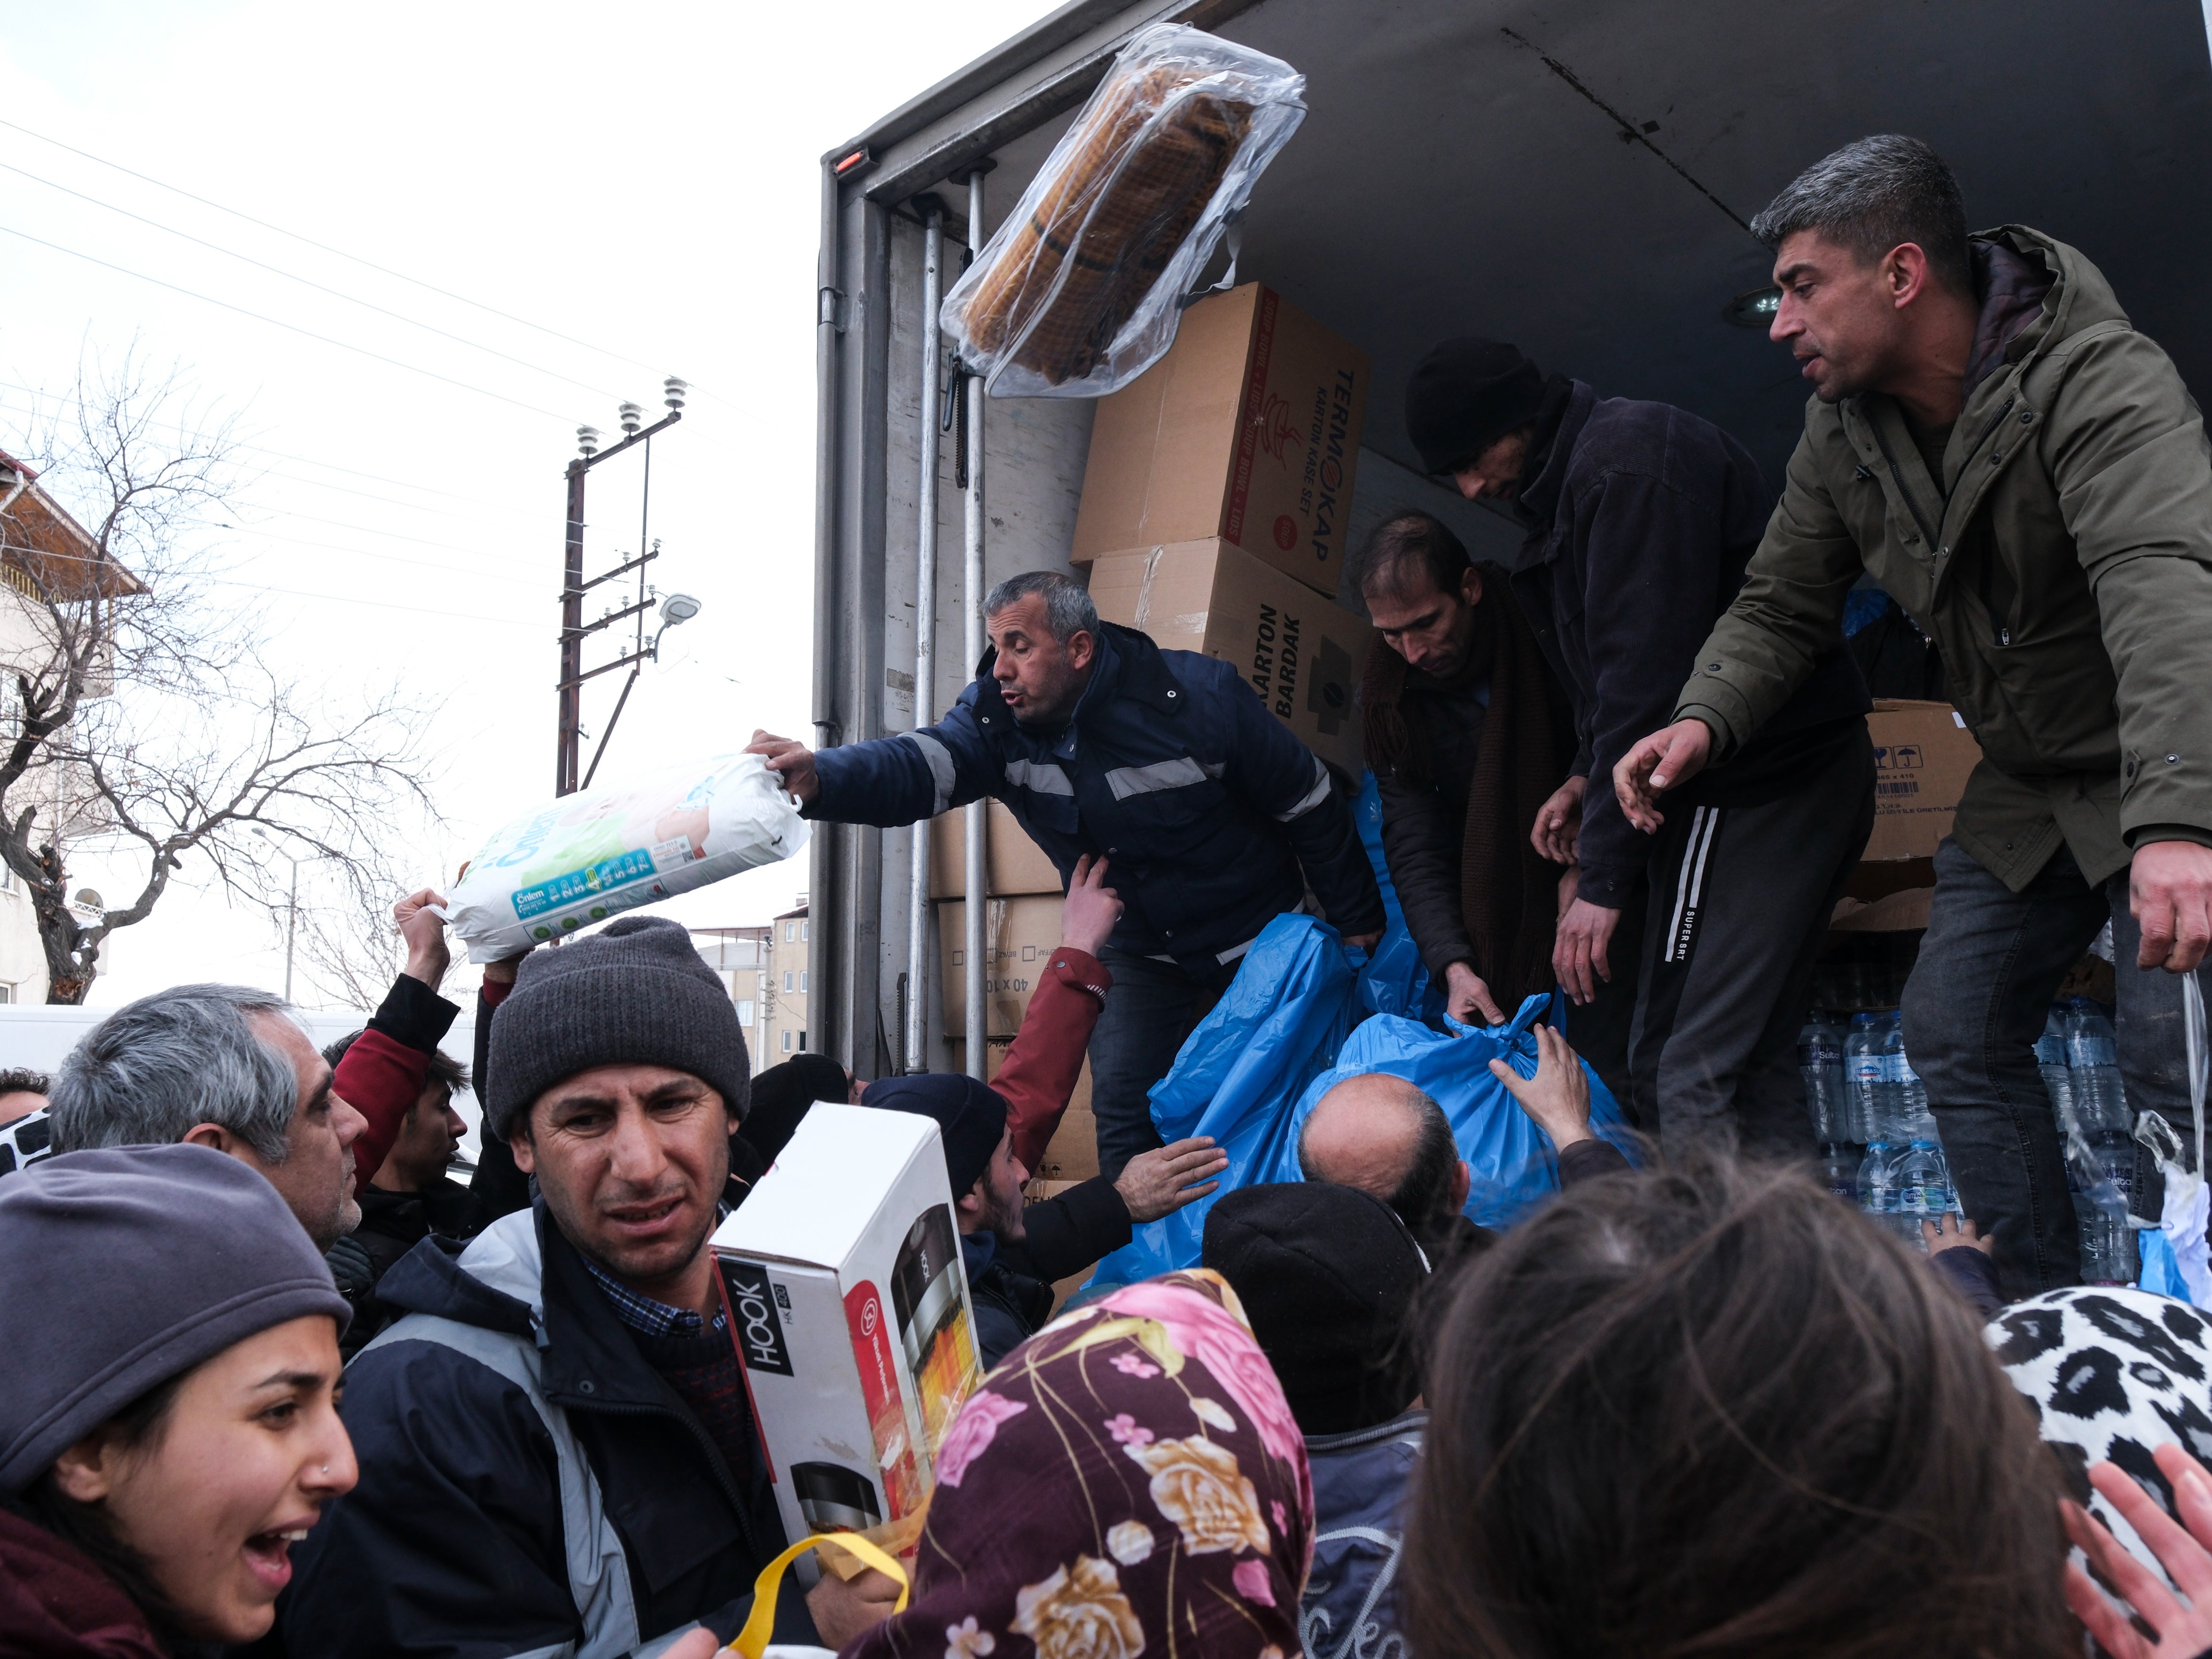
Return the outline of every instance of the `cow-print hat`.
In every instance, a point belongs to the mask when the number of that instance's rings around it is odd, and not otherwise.
[[[2172,1492],[2151,1455],[2160,1443],[2174,1443],[2201,1461],[2212,1464],[2212,1320],[2184,1302],[2130,1288],[2077,1286],[2045,1293],[2011,1306],[1986,1326],[1984,1334],[1998,1360],[2038,1415],[2041,1438],[2058,1455],[2070,1492],[2137,1559],[2164,1577],[2164,1567],[2131,1528],[2087,1483],[2087,1468],[2107,1460],[2128,1473],[2178,1520]]]

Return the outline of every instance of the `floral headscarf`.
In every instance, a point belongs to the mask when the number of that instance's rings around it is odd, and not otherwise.
[[[1233,1291],[1216,1273],[1194,1269],[1127,1287],[1057,1320],[1010,1355],[966,1405],[939,1449],[936,1487],[915,1561],[912,1604],[846,1648],[846,1659],[1297,1659],[1298,1605],[1312,1549],[1313,1504],[1303,1438],[1272,1370],[1253,1339]]]

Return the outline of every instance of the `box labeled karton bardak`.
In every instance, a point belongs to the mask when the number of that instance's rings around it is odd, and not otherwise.
[[[815,1104],[767,1174],[715,1232],[712,1244],[723,1267],[731,1330],[739,1352],[787,1536],[834,1530],[867,1531],[915,1513],[933,1487],[934,1452],[981,1376],[971,1308],[939,1128],[920,1115],[824,1103]]]
[[[1078,565],[1132,547],[1219,537],[1325,595],[1335,595],[1342,572],[1370,371],[1368,355],[1257,283],[1198,301],[1184,314],[1170,351],[1142,376],[1098,402],[1070,559]]]
[[[1100,617],[1145,631],[1163,649],[1190,649],[1229,662],[1273,713],[1322,759],[1336,763],[1356,779],[1362,769],[1362,733],[1355,696],[1373,633],[1367,622],[1223,539],[1213,538],[1110,554],[1093,563],[1089,591]]]

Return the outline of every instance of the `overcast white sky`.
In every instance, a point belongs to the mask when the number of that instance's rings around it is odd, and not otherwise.
[[[17,447],[37,389],[65,390],[83,349],[182,360],[202,395],[240,413],[261,476],[240,514],[238,599],[270,620],[285,663],[336,697],[392,678],[444,695],[443,843],[410,850],[420,881],[441,881],[489,830],[550,793],[563,478],[579,423],[614,432],[619,399],[659,407],[665,374],[695,383],[685,421],[654,445],[653,533],[664,542],[656,583],[704,600],[630,698],[600,781],[742,745],[756,724],[803,736],[807,729],[817,158],[826,149],[1048,9],[1043,0],[969,0],[951,8],[857,1],[838,8],[401,0],[368,9],[277,0],[7,0],[0,13],[0,446]],[[278,983],[283,956],[260,915],[173,889],[153,920],[118,934],[92,1002],[111,1006],[185,977]],[[681,902],[693,923],[756,922],[787,906],[805,879],[803,861],[739,877]],[[627,457],[592,473],[587,568],[609,567],[637,544],[638,471]],[[58,146],[64,145],[586,342],[577,346],[310,247]],[[478,350],[240,261],[234,252],[489,349]],[[585,723],[596,734],[621,676],[594,681]],[[128,873],[84,861],[76,881],[128,891]]]

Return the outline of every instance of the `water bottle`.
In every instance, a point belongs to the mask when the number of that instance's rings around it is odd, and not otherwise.
[[[1883,1231],[1898,1234],[1900,1218],[1897,1183],[1898,1164],[1893,1148],[1879,1138],[1869,1146],[1854,1182],[1859,1210]]]
[[[1851,1140],[1851,1121],[1844,1068],[1842,1027],[1825,1017],[1816,1017],[1802,1029],[1798,1043],[1801,1071],[1815,1142],[1825,1145]]]
[[[2066,1010],[2054,1004],[2048,1015],[2044,1033],[2033,1046],[2037,1062],[2062,1135],[2081,1132],[2075,1111],[2067,1049]]]
[[[1896,1121],[1893,1127],[1893,1139],[1936,1141],[1936,1124],[1929,1106],[1925,1086],[1911,1064],[1903,1040],[1901,1012],[1887,1015],[1884,1028],[1885,1081],[1892,1091]]]
[[[1849,1120],[1851,1132],[1846,1139],[1868,1146],[1881,1139],[1883,1125],[1880,1107],[1883,1068],[1878,1017],[1870,1012],[1854,1014],[1844,1046],[1844,1064],[1850,1108]]]
[[[1922,1220],[1941,1226],[1942,1217],[1954,1207],[1948,1169],[1939,1147],[1930,1139],[1915,1139],[1899,1165],[1896,1183],[1899,1212],[1917,1238]]]
[[[2088,998],[2076,997],[2070,1001],[2065,1024],[2066,1049],[2075,1113],[2085,1133],[2115,1128],[2126,1132],[2132,1129],[2131,1115],[2126,1106],[2118,1061],[2113,1027]]]
[[[2129,1224],[2126,1200],[2110,1182],[2101,1181],[2074,1196],[2081,1238],[2080,1271],[2085,1284],[2118,1285],[2134,1284],[2140,1272],[2133,1227]]]
[[[1857,1179],[1861,1159],[1856,1147],[1838,1142],[1828,1142],[1820,1147],[1818,1179],[1831,1194],[1855,1206],[1858,1203]]]
[[[2078,997],[2069,1004],[2065,1029],[2075,1114],[2097,1165],[2098,1177],[2116,1188],[2124,1213],[2135,1192],[2135,1149],[2132,1133],[2134,1115],[2127,1105],[2118,1064],[2113,1027],[2089,999]],[[2132,1255],[2132,1238],[2126,1254]]]

